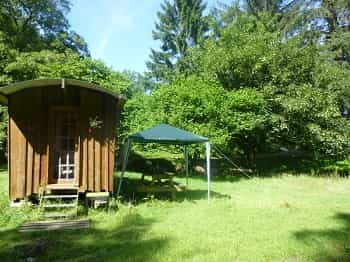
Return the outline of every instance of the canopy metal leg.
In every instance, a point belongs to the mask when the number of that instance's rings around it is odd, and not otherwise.
[[[210,173],[210,149],[211,145],[210,147],[210,142],[207,142],[205,143],[206,147],[206,168],[208,188],[208,203],[210,200],[210,178],[211,180]]]
[[[131,141],[128,139],[126,144],[125,144],[123,152],[122,169],[119,183],[116,196],[118,198],[120,191],[122,183],[123,177],[124,176],[127,164],[130,150],[131,145]]]
[[[186,144],[184,147],[184,152],[185,164],[186,180],[186,189],[188,186],[188,178],[189,172],[188,157],[188,147]]]

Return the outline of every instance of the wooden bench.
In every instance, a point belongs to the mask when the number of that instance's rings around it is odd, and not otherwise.
[[[85,202],[86,204],[87,209],[89,207],[89,203],[93,202],[92,203],[94,208],[101,204],[105,204],[107,209],[109,210],[109,204],[110,196],[109,192],[89,192],[85,194],[86,200]]]
[[[137,192],[149,193],[150,194],[158,192],[170,192],[171,194],[172,200],[175,200],[176,198],[176,192],[180,192],[184,191],[186,187],[183,185],[182,185],[175,183],[171,182],[173,183],[166,183],[156,184],[152,183],[148,184],[140,184],[137,186],[136,187]]]
[[[146,176],[150,176],[153,184],[157,182],[161,183],[164,182],[168,182],[172,183],[173,181],[174,176],[175,178],[175,173],[171,172],[164,172],[160,173],[146,173],[142,174],[142,176],[141,180],[144,181],[144,179]]]

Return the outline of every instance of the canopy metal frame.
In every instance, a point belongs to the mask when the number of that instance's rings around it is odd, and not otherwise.
[[[142,133],[138,133],[129,137],[124,145],[122,156],[122,168],[119,182],[117,190],[117,198],[120,192],[128,161],[129,156],[131,149],[133,143],[154,143],[172,145],[170,144],[179,145],[183,145],[184,153],[185,166],[186,178],[186,188],[188,185],[189,168],[188,153],[188,146],[192,144],[196,144],[203,143],[205,144],[206,165],[207,185],[207,191],[208,203],[210,200],[211,176],[210,172],[211,168],[210,164],[211,152],[211,146],[210,142],[207,138],[196,136],[199,139],[196,141],[192,141],[192,142],[188,140],[184,141],[177,140],[171,141],[168,137],[166,141],[160,138],[156,139],[150,139],[146,138],[141,142],[139,138]],[[187,132],[170,126],[161,125],[160,126],[173,129],[176,131],[191,134]],[[133,139],[134,136],[138,139]],[[194,136],[196,135],[190,134]]]

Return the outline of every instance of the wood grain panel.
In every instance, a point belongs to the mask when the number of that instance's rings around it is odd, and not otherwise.
[[[88,160],[87,155],[88,157],[88,141],[85,135],[82,138],[81,136],[81,141],[80,148],[81,146],[80,157],[81,161],[80,162],[80,179],[81,183],[80,184],[80,188],[85,191],[86,189],[87,191],[87,177],[88,171],[87,173]]]
[[[26,164],[25,162],[26,168],[26,190],[25,195],[30,196],[33,192],[33,182],[34,160],[34,148],[33,150],[34,145],[35,129],[34,123],[35,107],[33,99],[34,97],[32,90],[24,90],[21,94],[23,102],[22,107],[26,108],[26,110],[21,110],[21,114],[22,120],[24,124],[23,131],[26,141]]]
[[[107,138],[109,123],[107,115],[108,110],[107,103],[108,98],[106,94],[103,97],[103,108],[102,112],[103,116],[102,137],[101,146],[101,190],[104,191],[108,191],[108,140]]]
[[[95,139],[94,142],[94,148],[95,146],[94,155],[94,162],[95,160],[94,169],[94,180],[95,178],[94,184],[94,188],[95,192],[99,192],[100,190],[101,171],[101,148],[99,139]]]
[[[34,94],[34,98],[33,103],[34,101],[35,109],[33,118],[34,134],[34,157],[33,178],[33,193],[39,193],[40,181],[40,160],[41,156],[40,147],[41,142],[40,141],[42,131],[40,129],[41,116],[42,104],[42,89],[40,88],[36,88],[38,89],[33,90]]]
[[[88,140],[88,153],[87,157],[88,161],[88,190],[90,191],[94,191],[94,162],[95,164],[94,157],[94,139],[89,133]]]
[[[11,135],[10,142],[10,153],[9,157],[10,169],[9,177],[10,175],[10,186],[9,184],[10,199],[16,199],[17,195],[17,184],[18,186],[16,171],[20,171],[16,164],[16,154],[18,150],[16,146],[17,135],[18,131],[17,132],[17,127],[12,116],[13,116],[13,112],[9,112],[10,134]]]
[[[95,111],[95,100],[94,93],[92,92],[86,91],[86,98],[85,96],[87,108],[86,109],[86,115],[88,138],[88,157],[87,155],[88,161],[88,190],[90,191],[94,191],[95,189],[95,133],[93,129],[89,127],[89,122],[92,117],[94,117]]]
[[[88,187],[88,157],[87,159],[88,151],[87,127],[86,123],[87,119],[86,112],[86,93],[84,89],[79,89],[80,102],[79,115],[79,128],[80,150],[80,163],[79,180],[80,190],[82,191],[86,191]]]
[[[26,140],[26,192],[26,196],[30,196],[33,192],[33,172],[34,166],[33,168],[34,162],[34,151],[30,141],[28,140]]]
[[[9,176],[8,190],[10,198],[11,200],[11,186],[12,182],[11,173],[12,175],[11,168],[11,161],[10,163],[11,157],[11,118],[8,109],[8,119],[7,128],[8,126],[7,133],[7,145],[8,155],[7,159],[8,169],[8,178]],[[10,105],[10,101],[8,101],[8,106]]]
[[[102,137],[103,125],[104,125],[103,121],[98,124],[98,126],[94,129],[93,133],[95,138],[94,143],[94,148],[95,148],[94,153],[94,157],[95,165],[94,163],[95,171],[94,175],[95,177],[95,191],[97,192],[101,191],[101,149]],[[94,105],[95,111],[93,115],[98,121],[103,120],[102,115],[102,108],[103,100],[102,102],[103,95],[101,94],[95,94]]]
[[[110,125],[108,131],[108,160],[108,167],[109,171],[108,178],[108,188],[110,192],[113,192],[114,180],[114,172],[115,146],[115,137],[114,133],[115,123],[116,101],[115,99],[114,99],[109,99],[108,104],[109,107],[108,112],[108,117]]]
[[[26,139],[21,129],[24,129],[24,124],[20,110],[21,106],[21,94],[16,94],[16,98],[11,98],[10,120],[11,132],[11,143],[10,145],[11,149],[11,153],[10,157],[11,159],[10,163],[11,167],[11,186],[10,195],[11,199],[24,198],[26,189]]]
[[[48,93],[48,88],[42,88],[42,108],[41,115],[40,128],[41,132],[40,143],[41,160],[40,171],[40,186],[44,186],[47,185],[48,181],[49,155],[49,147],[48,143],[49,139],[48,135],[49,125],[48,121],[49,115],[49,99],[52,95]]]

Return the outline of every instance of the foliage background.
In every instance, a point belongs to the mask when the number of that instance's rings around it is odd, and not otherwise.
[[[350,32],[350,7],[347,1],[310,0],[306,1],[250,0],[233,1],[231,5],[218,5],[206,13],[206,2],[201,0],[185,1],[180,0],[164,1],[155,22],[154,39],[160,42],[160,50],[150,50],[149,71],[144,73],[126,72],[116,72],[103,62],[90,57],[88,46],[82,37],[71,29],[66,16],[72,4],[67,0],[49,0],[27,1],[10,0],[0,3],[0,85],[31,79],[44,78],[73,78],[92,82],[129,97],[124,109],[122,123],[116,134],[122,142],[128,134],[162,123],[167,123],[208,137],[229,155],[243,155],[252,166],[258,153],[285,150],[309,151],[316,159],[328,159],[345,160],[349,154],[350,62],[347,42]],[[5,107],[0,107],[0,155],[3,161],[6,157],[6,130],[7,112]]]

